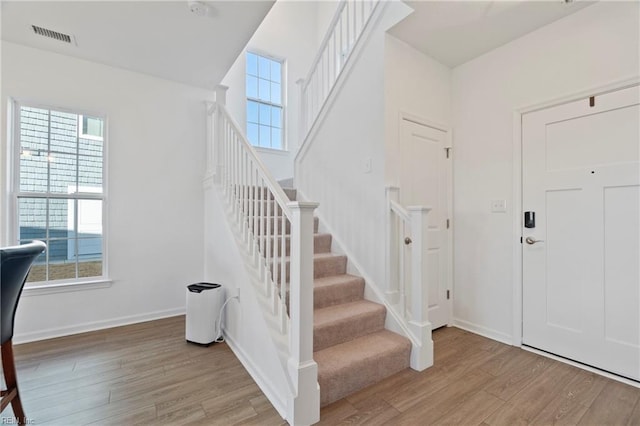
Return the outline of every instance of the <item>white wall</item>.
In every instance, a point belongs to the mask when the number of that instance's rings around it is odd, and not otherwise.
[[[296,170],[296,184],[307,199],[319,202],[318,213],[347,251],[351,259],[362,268],[361,272],[372,280],[371,284],[384,288],[385,282],[384,246],[383,241],[385,220],[385,63],[385,30],[403,18],[411,10],[402,3],[389,3],[386,10],[361,51],[355,51],[343,74],[344,82],[331,102],[325,118],[320,122],[317,133],[307,141],[308,147],[297,161]],[[363,166],[365,159],[371,159],[371,171],[366,173]]]
[[[385,126],[386,154],[385,161],[386,181],[387,185],[398,185],[401,164],[400,159],[400,113],[410,114],[433,123],[445,126],[451,126],[451,97],[450,93],[451,81],[451,70],[447,67],[391,35],[387,34],[385,41],[384,61],[385,101]]]
[[[3,211],[6,200],[7,130],[6,107],[9,97],[38,102],[43,104],[106,114],[108,122],[108,205],[107,251],[112,287],[42,295],[23,295],[19,306],[16,323],[16,342],[71,333],[182,313],[185,305],[185,285],[203,280],[203,201],[201,180],[204,172],[205,115],[204,100],[213,98],[212,92],[86,61],[2,41],[2,145],[0,151],[2,201]],[[5,227],[0,238],[2,244],[9,243]]]
[[[520,235],[514,231],[514,201],[513,113],[517,109],[636,76],[640,71],[639,50],[639,4],[635,2],[600,2],[453,69],[452,87],[454,128],[454,223],[455,264],[454,311],[457,324],[505,341],[513,341],[514,314],[514,260],[513,244]],[[508,214],[490,213],[491,199],[506,199]]]
[[[319,7],[317,1],[277,1],[247,45],[248,50],[286,60],[285,65],[286,86],[285,91],[285,115],[286,151],[281,151],[258,148],[259,156],[277,180],[293,177],[293,160],[299,144],[298,120],[299,102],[299,89],[295,81],[305,77],[317,52],[318,46],[317,35],[319,19],[316,15]],[[230,87],[227,93],[227,107],[234,118],[239,124],[241,129],[246,129],[246,89],[245,85],[246,49],[239,56],[221,83]]]

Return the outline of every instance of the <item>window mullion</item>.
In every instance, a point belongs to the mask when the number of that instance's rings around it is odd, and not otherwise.
[[[16,195],[17,198],[36,198],[59,199],[78,199],[99,200],[103,200],[105,196],[101,193],[78,193],[74,194],[54,193],[19,192]]]
[[[250,101],[266,105],[273,107],[281,108],[282,110],[283,106],[282,104],[278,104],[267,101],[262,100],[260,99],[249,97],[247,97],[247,100]]]

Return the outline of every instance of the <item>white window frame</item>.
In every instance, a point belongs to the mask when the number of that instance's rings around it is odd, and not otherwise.
[[[247,49],[244,54],[246,59],[248,53],[263,57],[272,61],[279,62],[281,66],[281,104],[276,104],[248,96],[245,91],[245,104],[244,108],[245,116],[245,131],[247,130],[248,118],[246,115],[247,106],[249,101],[255,102],[259,104],[263,104],[272,107],[279,107],[282,109],[281,126],[281,148],[265,147],[251,144],[254,149],[277,153],[284,152],[284,153],[288,152],[288,147],[286,131],[286,114],[287,108],[286,103],[287,97],[287,81],[286,62],[285,58],[278,57],[255,49]],[[244,84],[246,89],[247,66],[245,62],[244,75]]]
[[[10,98],[9,102],[10,122],[8,126],[10,139],[8,152],[9,174],[9,190],[7,208],[4,212],[7,216],[9,245],[19,245],[19,223],[18,200],[24,198],[61,199],[68,200],[74,199],[79,200],[89,199],[102,200],[102,275],[98,276],[29,282],[25,284],[25,295],[34,294],[44,294],[62,292],[78,289],[104,288],[110,286],[112,282],[108,274],[108,219],[107,215],[108,197],[108,176],[107,172],[108,144],[108,119],[106,115],[79,109]],[[79,119],[85,115],[103,119],[103,137],[96,140],[102,140],[102,192],[78,192],[73,194],[24,192],[20,192],[20,166],[21,144],[20,134],[21,120],[21,107],[28,107],[68,113],[78,115]],[[46,265],[49,265],[48,252]],[[84,138],[78,130],[78,136]],[[97,139],[94,136],[86,139]]]

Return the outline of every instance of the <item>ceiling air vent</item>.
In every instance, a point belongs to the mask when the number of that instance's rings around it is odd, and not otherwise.
[[[51,38],[65,43],[72,44],[73,40],[72,36],[67,34],[62,33],[45,28],[34,25],[31,26],[35,34],[45,37]]]

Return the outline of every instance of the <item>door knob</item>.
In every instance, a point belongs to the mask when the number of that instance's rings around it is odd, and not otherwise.
[[[408,245],[412,243],[412,241],[410,237],[406,237],[404,240],[405,245]]]
[[[543,242],[545,240],[537,240],[531,237],[526,237],[525,241],[526,241],[527,244],[532,245],[539,242]]]

